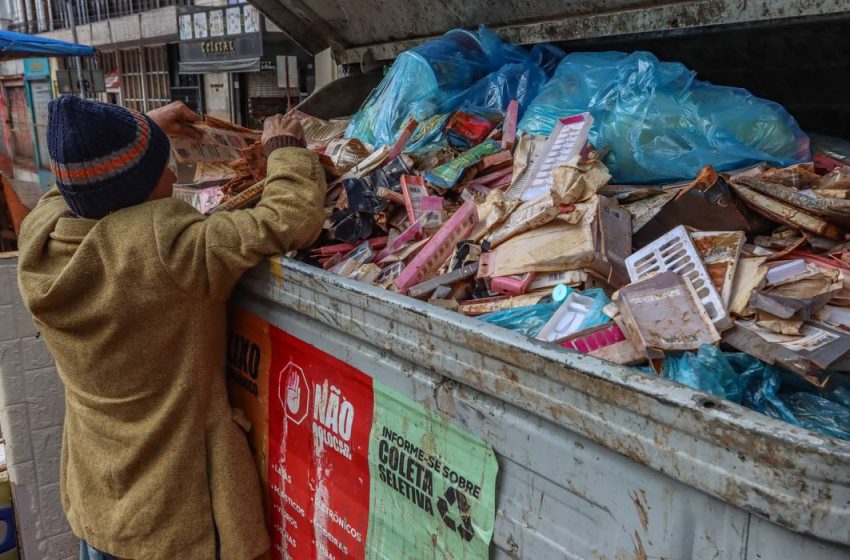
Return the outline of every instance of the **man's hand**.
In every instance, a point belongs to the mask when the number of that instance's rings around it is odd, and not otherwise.
[[[153,120],[169,137],[187,137],[193,140],[200,140],[203,135],[203,133],[190,125],[201,120],[199,116],[188,108],[182,101],[175,101],[163,107],[148,112],[147,116]]]
[[[261,141],[265,146],[272,138],[283,137],[287,137],[296,141],[299,146],[306,147],[306,141],[303,129],[299,121],[291,117],[287,117],[281,114],[277,114],[265,119]]]

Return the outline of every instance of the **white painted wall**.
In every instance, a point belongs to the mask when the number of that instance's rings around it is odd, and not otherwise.
[[[230,83],[230,78],[228,73],[206,73],[203,78],[204,85],[205,103],[204,109],[206,114],[213,117],[229,121],[233,120],[231,109],[232,109]]]
[[[337,79],[338,75],[338,66],[333,57],[331,49],[329,48],[315,55],[315,89],[317,90]]]
[[[71,533],[60,504],[59,489],[59,467],[64,408],[64,390],[51,355],[40,338],[19,294],[16,277],[17,258],[10,254],[0,254],[0,425],[6,444],[6,455],[19,529],[19,544],[24,560],[72,560],[79,555],[79,542]]]

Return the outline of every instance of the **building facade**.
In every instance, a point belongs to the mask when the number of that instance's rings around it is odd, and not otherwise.
[[[13,166],[15,176],[47,186],[51,181],[45,138],[48,101],[63,93],[72,93],[146,112],[175,100],[184,101],[192,110],[251,127],[260,127],[264,116],[287,110],[311,91],[315,83],[313,58],[298,47],[247,3],[227,0],[0,0],[0,26],[6,29],[95,46],[98,55],[89,59],[57,58],[0,62],[0,111],[3,125],[0,140],[0,170],[10,174]],[[210,49],[195,51],[210,54],[209,59],[184,60],[186,51],[180,44],[199,40],[193,25],[180,31],[180,15],[205,12],[205,18],[218,11],[224,28],[222,39],[230,39],[228,25],[253,33],[259,40],[255,63],[249,66],[236,64]],[[207,21],[206,33],[215,32],[217,19]],[[239,20],[225,21],[225,14],[239,13]],[[83,77],[82,88],[78,85],[77,63]]]

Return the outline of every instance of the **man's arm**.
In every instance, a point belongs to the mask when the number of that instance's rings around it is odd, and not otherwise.
[[[176,101],[162,107],[150,111],[146,114],[152,120],[170,137],[177,137],[184,136],[196,141],[201,139],[203,133],[191,124],[201,121],[200,117],[186,106],[183,102]]]
[[[295,145],[303,145],[303,132],[297,122],[278,115],[267,120],[263,140],[270,153],[268,160],[268,174],[262,199],[254,209],[218,213],[206,218],[175,201],[160,205],[155,215],[154,234],[161,261],[172,280],[188,293],[217,300],[227,299],[236,283],[244,272],[258,264],[263,258],[309,245],[319,236],[324,218],[324,203],[326,188],[323,169],[316,154]]]

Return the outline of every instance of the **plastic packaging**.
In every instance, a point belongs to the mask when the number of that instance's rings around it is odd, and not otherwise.
[[[573,291],[563,302],[555,313],[537,335],[538,339],[552,342],[566,337],[581,330],[581,326],[590,312],[595,300],[591,297],[585,296]]]
[[[427,172],[425,176],[426,181],[441,189],[451,189],[461,176],[466,168],[477,163],[486,156],[492,154],[499,152],[501,148],[499,143],[494,140],[488,140],[465,152],[456,158]]]
[[[558,284],[552,291],[552,300],[557,303],[561,303],[573,292],[573,288],[568,286],[565,284]]]
[[[502,118],[500,114],[496,112],[471,110],[457,110],[450,118],[444,129],[450,146],[457,150],[465,151],[483,142],[496,126],[501,122]]]
[[[488,323],[503,327],[527,336],[534,337],[551,317],[561,304],[559,303],[546,303],[531,306],[512,309],[488,314],[479,317],[479,319]]]
[[[820,152],[832,158],[850,165],[850,141],[844,139],[818,134],[811,134],[812,147],[812,151],[816,153]]]
[[[549,135],[559,117],[589,111],[595,120],[589,140],[594,146],[611,149],[605,162],[617,183],[653,183],[692,178],[708,163],[721,171],[764,162],[785,166],[808,160],[810,153],[809,139],[783,107],[773,102],[757,98],[743,89],[719,86],[693,79],[696,74],[679,63],[661,62],[651,53],[600,52],[596,53],[571,53],[564,58],[553,76],[529,108],[519,126],[522,132]]]
[[[405,152],[421,154],[432,151],[436,151],[446,146],[446,137],[444,132],[444,128],[452,114],[446,113],[432,116],[424,121],[419,122],[404,150]]]

